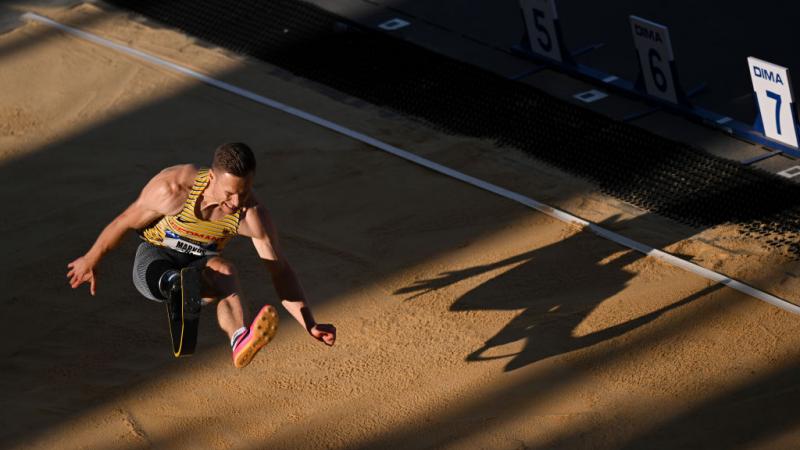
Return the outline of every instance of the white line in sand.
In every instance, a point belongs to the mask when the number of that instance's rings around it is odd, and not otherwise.
[[[111,48],[146,61],[186,75],[218,88],[292,115],[354,139],[429,169],[498,195],[537,210],[560,221],[587,228],[594,233],[616,243],[690,272],[766,302],[791,313],[800,314],[800,306],[794,304],[741,282],[726,276],[628,238],[568,213],[525,196],[462,173],[343,126],[228,83],[215,79],[174,63],[57,22],[38,14],[27,12],[22,17],[26,20],[39,22],[100,45]]]

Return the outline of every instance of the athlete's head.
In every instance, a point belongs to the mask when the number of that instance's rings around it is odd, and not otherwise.
[[[206,195],[216,201],[220,201],[220,208],[229,215],[239,209],[243,204],[251,190],[256,163],[252,150],[244,143],[227,143],[219,146],[214,153],[210,175],[210,182],[207,189]]]

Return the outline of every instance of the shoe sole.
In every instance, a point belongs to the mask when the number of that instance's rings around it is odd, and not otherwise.
[[[236,356],[234,360],[234,365],[238,368],[242,368],[248,365],[259,350],[268,344],[277,332],[278,322],[278,315],[276,309],[269,304],[260,311],[251,327],[251,333],[254,333],[254,337],[244,344],[245,346]]]

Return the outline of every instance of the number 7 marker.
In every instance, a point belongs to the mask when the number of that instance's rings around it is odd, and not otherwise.
[[[763,132],[766,137],[797,148],[796,114],[794,108],[792,91],[788,69],[753,57],[748,57],[748,63],[751,79],[756,97],[758,109],[757,119],[754,128]]]

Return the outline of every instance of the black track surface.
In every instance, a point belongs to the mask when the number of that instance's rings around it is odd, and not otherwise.
[[[800,259],[800,246],[797,241],[800,224],[800,186],[775,175],[719,158],[685,144],[677,143],[625,123],[621,123],[554,98],[538,90],[376,32],[369,31],[310,4],[295,0],[178,0],[170,1],[106,0],[227,49],[250,55],[374,104],[384,106],[420,119],[445,132],[492,139],[501,145],[515,147],[544,162],[594,182],[601,191],[658,214],[700,228],[726,223],[740,224],[742,232],[794,258]]]

